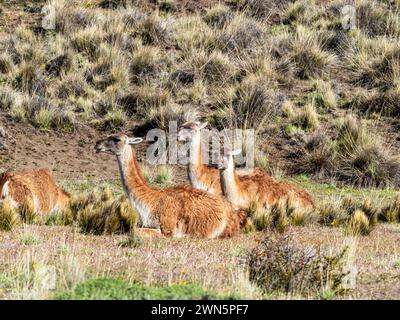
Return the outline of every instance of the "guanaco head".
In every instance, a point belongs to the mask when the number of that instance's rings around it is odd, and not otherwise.
[[[182,125],[178,133],[178,141],[183,141],[185,142],[190,141],[193,139],[194,135],[200,132],[200,130],[206,127],[208,123],[207,122],[203,123],[197,121],[195,122],[188,122]]]
[[[131,138],[125,135],[121,134],[122,135],[112,135],[102,140],[97,141],[95,147],[95,149],[97,153],[101,152],[108,153],[116,155],[121,155],[125,146],[137,144],[143,141],[143,139],[141,138]]]
[[[228,151],[226,155],[221,155],[221,157],[218,165],[218,169],[222,170],[226,170],[227,169],[231,166],[233,166],[234,169],[234,161],[233,157],[241,153],[241,151],[240,149],[236,149],[238,150]]]

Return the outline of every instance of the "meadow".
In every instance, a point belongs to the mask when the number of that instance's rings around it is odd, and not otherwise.
[[[74,196],[67,209],[44,217],[37,215],[28,202],[18,211],[5,202],[0,209],[0,299],[390,299],[399,299],[400,181],[399,135],[400,75],[400,1],[238,0],[214,1],[145,0],[25,1],[0,1],[0,93],[0,121],[6,132],[7,149],[1,150],[0,171],[49,166],[60,184]],[[310,191],[316,200],[316,210],[300,210],[288,196],[269,209],[247,208],[248,220],[240,235],[231,239],[177,239],[144,236],[139,232],[140,221],[123,194],[114,157],[93,154],[94,140],[112,133],[121,132],[143,136],[151,128],[167,129],[169,121],[185,122],[189,120],[208,121],[210,127],[253,129],[257,132],[256,164],[280,181],[287,181]],[[188,183],[184,166],[152,166],[141,161],[142,171],[148,183],[161,187]],[[348,29],[343,28],[343,6],[349,4],[355,9],[355,24]]]

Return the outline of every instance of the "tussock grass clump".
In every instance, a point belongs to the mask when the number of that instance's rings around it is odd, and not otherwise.
[[[283,96],[278,90],[274,90],[274,84],[262,77],[252,76],[242,82],[235,92],[233,103],[226,111],[226,115],[225,120],[223,120],[227,127],[233,127],[245,129],[255,129],[256,133],[261,132],[266,129],[271,119],[279,114],[283,101]]]
[[[184,123],[188,121],[195,121],[198,117],[198,113],[196,109],[188,105],[182,105],[171,103],[170,104],[163,106],[154,107],[150,109],[142,110],[137,114],[142,117],[145,122],[145,126],[153,128],[158,128],[164,130],[169,129],[169,121],[176,121],[179,123]]]
[[[400,102],[400,86],[396,86],[385,91],[381,91],[377,89],[373,89],[357,88],[349,94],[348,99],[344,104],[344,107],[349,107],[354,109],[359,110],[368,115],[372,115],[375,113],[390,117],[396,117],[396,118],[400,116],[400,110],[398,106]]]
[[[337,98],[335,93],[330,83],[320,80],[315,80],[313,83],[313,91],[310,96],[314,101],[316,105],[320,107],[325,110],[331,110],[336,108],[337,106]]]
[[[102,119],[98,119],[93,122],[97,128],[101,130],[105,130],[116,129],[124,126],[127,120],[126,113],[125,115],[124,111],[117,108],[113,108],[113,109],[108,111]]]
[[[73,61],[72,54],[68,52],[57,56],[46,63],[45,69],[49,75],[56,77],[60,76],[62,73],[66,73],[72,69],[73,65]]]
[[[319,123],[318,114],[314,105],[315,104],[311,103],[306,105],[301,108],[290,108],[287,104],[284,110],[285,114],[288,118],[291,124],[295,125],[305,130],[310,130],[310,131],[314,130],[318,127]]]
[[[308,297],[313,296],[318,296],[324,290],[329,289],[336,292],[343,290],[348,273],[345,269],[348,248],[343,249],[342,251],[334,255],[328,255],[322,251],[321,247],[311,247],[303,248],[296,246],[295,241],[288,235],[284,236],[273,234],[266,238],[263,242],[250,253],[248,262],[250,274],[250,280],[258,285],[261,289],[267,293],[274,293],[281,292],[292,295],[300,295]]]
[[[370,234],[377,222],[381,211],[379,208],[372,206],[370,198],[361,202],[349,197],[341,199],[343,200],[335,199],[328,201],[324,201],[318,205],[316,211],[319,217],[319,223],[323,225],[334,227],[343,227],[346,234],[355,236],[360,235],[364,236]]]
[[[0,74],[6,74],[12,72],[14,69],[14,63],[12,58],[8,53],[4,52],[0,54]]]
[[[23,100],[22,95],[16,91],[11,87],[7,86],[5,86],[0,89],[0,108],[4,110],[11,110],[16,107],[21,107]]]
[[[137,231],[139,230],[135,228],[130,230],[129,234],[127,239],[120,242],[119,244],[121,247],[136,248],[141,247],[144,243],[144,239],[142,235]]]
[[[359,28],[361,28],[364,32],[370,36],[382,36],[386,35],[391,36],[398,36],[400,33],[400,25],[398,20],[398,16],[394,13],[390,11],[388,12],[383,3],[378,1],[369,1],[364,0],[356,2],[357,23]]]
[[[72,48],[78,52],[83,54],[87,56],[91,61],[95,61],[99,54],[100,46],[102,42],[102,35],[101,30],[95,27],[90,27],[88,28],[79,30],[74,34],[72,36],[71,42]]]
[[[16,209],[15,210],[10,201],[6,199],[7,200],[3,200],[0,204],[0,230],[9,231],[13,230],[20,222],[20,216]]]
[[[400,197],[396,197],[398,198],[392,203],[387,205],[382,208],[378,215],[378,220],[384,222],[392,223],[396,223],[400,222]]]
[[[47,89],[47,82],[45,77],[41,70],[36,67],[33,63],[23,62],[19,67],[17,71],[16,70],[16,75],[13,81],[13,86],[17,89],[24,91],[30,94],[44,94]]]
[[[84,209],[80,213],[78,217],[78,222],[82,232],[85,233],[98,234],[112,234],[129,232],[131,229],[136,227],[137,219],[137,214],[126,199],[121,199],[98,204],[90,204]]]
[[[161,19],[160,16],[155,13],[150,15],[145,16],[141,22],[137,30],[138,34],[142,39],[144,44],[162,45],[165,46],[171,45],[174,42],[175,36],[173,25],[174,24],[173,20],[169,19]]]
[[[284,37],[278,44],[279,49],[277,53],[279,57],[287,56],[288,61],[292,63],[297,77],[301,79],[309,79],[326,76],[337,62],[336,56],[333,54],[325,50],[322,41],[315,32],[303,27],[298,27],[294,36],[290,37]]]
[[[335,163],[334,162],[334,156],[332,142],[327,139],[329,138],[325,135],[320,133],[314,133],[307,137],[301,157],[297,164],[298,172],[303,172],[310,173],[314,175],[319,178],[329,176],[333,172]]]
[[[130,58],[130,71],[131,81],[134,83],[142,83],[150,80],[160,76],[161,69],[159,51],[157,47],[151,46],[140,46],[137,50],[133,52]]]
[[[68,207],[63,213],[63,218],[67,225],[76,221],[81,230],[81,232],[99,235],[106,234],[125,233],[136,227],[138,216],[136,212],[131,206],[129,202],[124,196],[118,199],[114,198],[112,193],[109,188],[105,188],[102,192],[96,191],[73,198]]]
[[[131,87],[128,93],[118,98],[118,104],[122,106],[129,117],[136,114],[146,113],[146,111],[154,109],[158,109],[168,104],[170,100],[170,93],[167,91],[152,85],[144,85],[140,86]]]
[[[251,203],[247,211],[248,220],[246,225],[244,228],[245,232],[248,232],[256,230],[275,230],[281,233],[285,232],[290,226],[303,226],[318,222],[318,216],[311,208],[307,209],[299,207],[298,203],[294,196],[291,192],[289,195],[281,198],[273,205],[269,208],[261,207],[255,202]]]
[[[399,179],[400,162],[395,158],[391,157],[378,141],[369,136],[365,128],[360,125],[354,117],[348,116],[339,127],[339,135],[336,143],[337,147],[339,165],[338,172],[339,177],[344,180],[362,186],[383,186],[398,185]]]
[[[371,232],[369,220],[365,213],[361,210],[357,209],[350,220],[345,229],[346,234],[353,235],[367,235]]]
[[[272,220],[272,215],[271,210],[265,208],[261,208],[256,204],[258,203],[252,202],[247,210],[247,220],[246,224],[244,228],[245,232],[248,232],[256,230],[267,230],[271,228]]]
[[[264,44],[265,33],[260,23],[252,19],[250,19],[242,15],[236,15],[232,21],[221,30],[217,39],[218,45],[222,51],[227,51],[233,54],[239,55],[244,53],[253,54]]]
[[[40,221],[40,217],[34,206],[33,200],[31,197],[27,197],[25,201],[23,203],[19,208],[19,212],[22,220],[26,223],[31,224],[39,223]]]
[[[367,48],[353,48],[349,53],[347,57],[350,67],[353,72],[351,78],[352,82],[363,86],[367,88],[378,88],[382,91],[385,91],[394,87],[398,84],[399,70],[400,61],[399,46],[398,44],[386,45],[377,53],[371,53]]]
[[[310,139],[306,144],[299,161],[300,165],[299,169],[320,176],[333,176],[342,181],[351,184],[363,187],[376,187],[397,186],[400,182],[399,178],[400,162],[396,157],[392,156],[377,138],[371,136],[363,125],[353,116],[350,115],[341,120],[336,128],[337,132],[336,138],[328,144],[326,142],[328,138]]]
[[[218,51],[213,51],[203,64],[201,72],[206,81],[213,82],[229,82],[235,75],[236,70],[234,65],[229,58],[222,53]]]
[[[285,9],[284,16],[285,23],[289,23],[295,25],[301,23],[301,24],[310,25],[317,18],[321,11],[319,7],[315,4],[315,0],[302,0],[298,1],[294,1],[289,3]]]
[[[165,166],[161,166],[158,170],[158,172],[155,181],[158,184],[164,186],[173,184],[172,183],[173,173],[171,167]]]
[[[75,221],[77,218],[80,212],[90,205],[95,204],[98,200],[99,195],[97,191],[93,191],[87,194],[81,194],[77,196],[73,196],[68,205],[66,215],[71,218],[70,219],[70,220]]]
[[[279,22],[281,21],[284,8],[287,4],[291,2],[291,0],[284,0],[280,1],[274,0],[239,0],[237,1],[232,1],[233,3],[237,3],[237,8],[242,11],[248,15],[257,19],[271,19],[271,22]]]
[[[213,27],[219,28],[223,28],[226,25],[233,19],[234,15],[234,14],[229,8],[229,7],[219,4],[207,10],[206,14],[204,15],[203,20],[209,25]]]

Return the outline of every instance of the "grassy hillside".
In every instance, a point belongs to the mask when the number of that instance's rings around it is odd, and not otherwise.
[[[42,130],[75,131],[82,124],[88,124],[102,130],[121,129],[133,120],[138,121],[147,128],[155,127],[166,128],[169,120],[201,119],[218,128],[231,127],[254,128],[258,133],[259,150],[256,164],[265,166],[269,171],[283,170],[288,173],[306,174],[316,179],[365,186],[398,186],[400,164],[396,150],[399,145],[398,122],[400,95],[398,77],[400,70],[400,21],[398,1],[372,1],[358,0],[353,2],[357,15],[355,28],[344,30],[341,23],[341,9],[348,1],[287,0],[283,1],[239,0],[191,2],[171,0],[147,1],[72,1],[50,0],[49,12],[55,12],[54,29],[45,30],[40,27],[42,1],[18,1],[2,4],[2,12],[11,16],[10,9],[35,19],[35,23],[26,18],[24,23],[2,29],[9,33],[0,40],[0,109],[14,121],[27,122]]]

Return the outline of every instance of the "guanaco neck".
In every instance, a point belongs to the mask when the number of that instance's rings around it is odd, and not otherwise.
[[[190,159],[188,167],[188,174],[191,184],[195,186],[199,181],[199,177],[200,177],[202,173],[202,169],[204,165],[202,162],[202,158],[201,137],[201,133],[199,129],[192,138],[190,145],[190,148],[189,153]]]
[[[221,187],[224,194],[228,199],[231,203],[238,204],[239,189],[238,184],[238,177],[235,171],[235,166],[233,156],[229,156],[228,162],[226,168],[220,170],[220,175]]]
[[[125,145],[121,153],[117,155],[117,159],[122,183],[126,194],[128,198],[140,216],[142,223],[146,226],[152,226],[155,222],[149,208],[151,207],[150,203],[152,198],[151,197],[152,191],[156,191],[149,186],[141,174],[135,153],[129,145]]]

